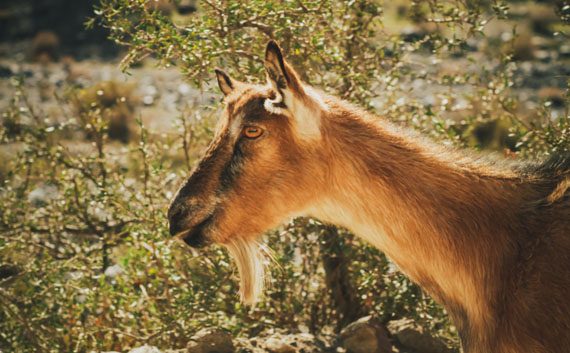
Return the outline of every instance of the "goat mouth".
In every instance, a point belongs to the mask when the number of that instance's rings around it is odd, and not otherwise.
[[[189,229],[179,233],[178,237],[182,239],[185,243],[191,247],[196,248],[202,248],[208,245],[211,241],[206,237],[205,233],[205,229],[212,219],[212,216],[210,216],[198,224],[194,226]]]

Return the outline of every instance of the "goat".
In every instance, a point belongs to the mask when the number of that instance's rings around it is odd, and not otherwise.
[[[191,175],[175,195],[168,211],[170,231],[195,248],[214,242],[226,246],[235,259],[241,276],[241,296],[246,303],[253,303],[263,289],[263,246],[256,240],[258,235],[291,217],[306,215],[316,217],[325,222],[346,227],[387,254],[401,270],[446,308],[456,326],[465,353],[570,352],[570,155],[559,156],[542,163],[511,164],[492,162],[440,146],[303,83],[296,72],[285,60],[277,43],[270,41],[266,48],[265,62],[268,84],[263,86],[239,82],[216,68],[216,76],[226,104],[213,141]]]

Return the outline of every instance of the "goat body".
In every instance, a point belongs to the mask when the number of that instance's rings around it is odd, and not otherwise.
[[[196,169],[175,197],[169,210],[170,230],[194,246],[215,242],[225,245],[235,257],[242,277],[242,295],[247,302],[252,302],[261,289],[263,270],[256,240],[257,235],[292,216],[307,215],[348,228],[386,253],[409,277],[420,285],[447,309],[457,327],[465,353],[570,352],[570,162],[570,156],[557,156],[542,164],[515,164],[494,163],[437,145],[353,106],[305,85],[284,59],[276,43],[270,41],[266,53],[266,68],[269,85],[259,86],[239,82],[217,70],[218,81],[227,103],[214,140]]]

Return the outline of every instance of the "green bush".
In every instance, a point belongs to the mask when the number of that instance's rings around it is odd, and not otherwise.
[[[220,326],[239,336],[252,336],[270,327],[316,332],[337,330],[353,319],[373,312],[384,321],[410,316],[458,349],[458,339],[444,311],[416,286],[400,274],[385,256],[345,230],[327,227],[312,219],[297,219],[262,236],[274,253],[271,281],[263,300],[250,310],[239,303],[233,261],[221,247],[213,246],[198,253],[169,238],[165,213],[168,202],[210,138],[215,122],[215,110],[195,125],[189,108],[180,114],[177,134],[155,134],[138,122],[125,147],[109,144],[110,124],[104,102],[93,97],[88,104],[80,104],[73,117],[58,124],[31,104],[21,81],[15,79],[12,105],[3,113],[0,134],[3,164],[0,199],[0,349],[8,351],[122,351],[147,343],[166,348],[183,348],[192,334],[205,327]],[[393,10],[378,1],[231,1],[203,0],[198,14],[171,18],[137,0],[103,0],[91,24],[99,23],[110,29],[113,39],[130,49],[122,64],[124,69],[145,57],[152,56],[159,66],[176,66],[199,87],[209,90],[214,66],[226,67],[239,79],[263,82],[263,51],[268,38],[277,39],[307,82],[362,105],[399,124],[422,130],[435,139],[460,146],[479,148],[483,143],[474,132],[482,126],[496,126],[510,134],[507,147],[503,141],[487,145],[517,157],[536,156],[570,148],[567,90],[562,115],[553,119],[549,100],[525,115],[512,91],[513,66],[507,53],[491,71],[470,57],[468,39],[483,40],[489,19],[506,17],[508,7],[506,3],[472,1],[465,3],[428,1],[395,4]],[[417,55],[428,55],[443,61],[463,55],[478,71],[459,70],[437,74],[416,63]],[[419,37],[402,36],[384,25],[388,11],[410,14],[405,23],[435,24],[437,31],[422,31]],[[419,79],[439,88],[436,103],[424,103],[411,95],[409,84]],[[81,93],[71,87],[56,90],[63,102],[76,102]],[[92,148],[79,151],[72,149],[73,136],[84,136]],[[337,293],[339,283],[351,289],[348,294]]]

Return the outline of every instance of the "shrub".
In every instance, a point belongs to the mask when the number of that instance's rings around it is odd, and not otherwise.
[[[74,106],[76,110],[76,114],[81,117],[86,116],[95,107],[102,110],[101,114],[107,126],[107,133],[109,138],[125,143],[129,142],[131,135],[131,131],[135,126],[134,115],[135,105],[138,99],[133,93],[133,86],[130,84],[122,84],[114,81],[101,82],[90,88],[77,92],[74,97]]]
[[[167,203],[213,133],[215,109],[202,120],[193,119],[190,107],[180,114],[177,134],[155,134],[137,120],[124,147],[108,143],[112,129],[106,114],[122,104],[116,98],[129,96],[111,81],[85,93],[57,91],[63,102],[76,105],[75,115],[58,125],[29,102],[21,81],[15,81],[13,104],[3,113],[0,140],[3,146],[12,148],[9,173],[4,172],[0,201],[0,349],[8,351],[122,351],[146,343],[169,348],[182,348],[193,333],[207,326],[223,327],[238,336],[250,336],[272,327],[316,332],[337,330],[356,317],[374,312],[383,322],[408,315],[457,348],[458,342],[453,328],[442,309],[398,271],[381,252],[361,242],[347,230],[324,226],[314,219],[297,219],[262,236],[273,250],[276,263],[265,298],[250,310],[239,303],[232,259],[217,245],[196,253],[169,238],[165,214]],[[362,105],[399,124],[422,130],[435,139],[460,146],[481,147],[480,128],[495,127],[510,131],[509,154],[521,158],[570,149],[567,91],[563,114],[554,118],[548,100],[531,113],[532,121],[522,119],[520,105],[512,91],[514,66],[509,55],[501,56],[492,70],[469,55],[469,40],[483,40],[489,18],[503,18],[508,11],[508,4],[492,2],[415,2],[412,21],[429,22],[439,28],[416,38],[403,38],[383,27],[383,3],[358,0],[347,3],[323,0],[258,2],[203,0],[198,13],[172,21],[139,0],[104,0],[96,11],[98,22],[110,29],[112,38],[130,50],[122,63],[124,70],[142,58],[152,56],[160,66],[176,66],[198,86],[208,90],[214,65],[226,67],[239,79],[263,80],[263,47],[270,37],[278,40],[306,81]],[[444,62],[459,52],[465,57],[465,67],[439,75],[432,66],[416,62],[423,54]],[[436,100],[426,101],[413,95],[414,83],[437,87]],[[71,149],[73,136],[85,136],[92,148],[78,152]],[[337,289],[340,284],[351,288],[342,305]],[[182,157],[170,158],[179,150]]]

